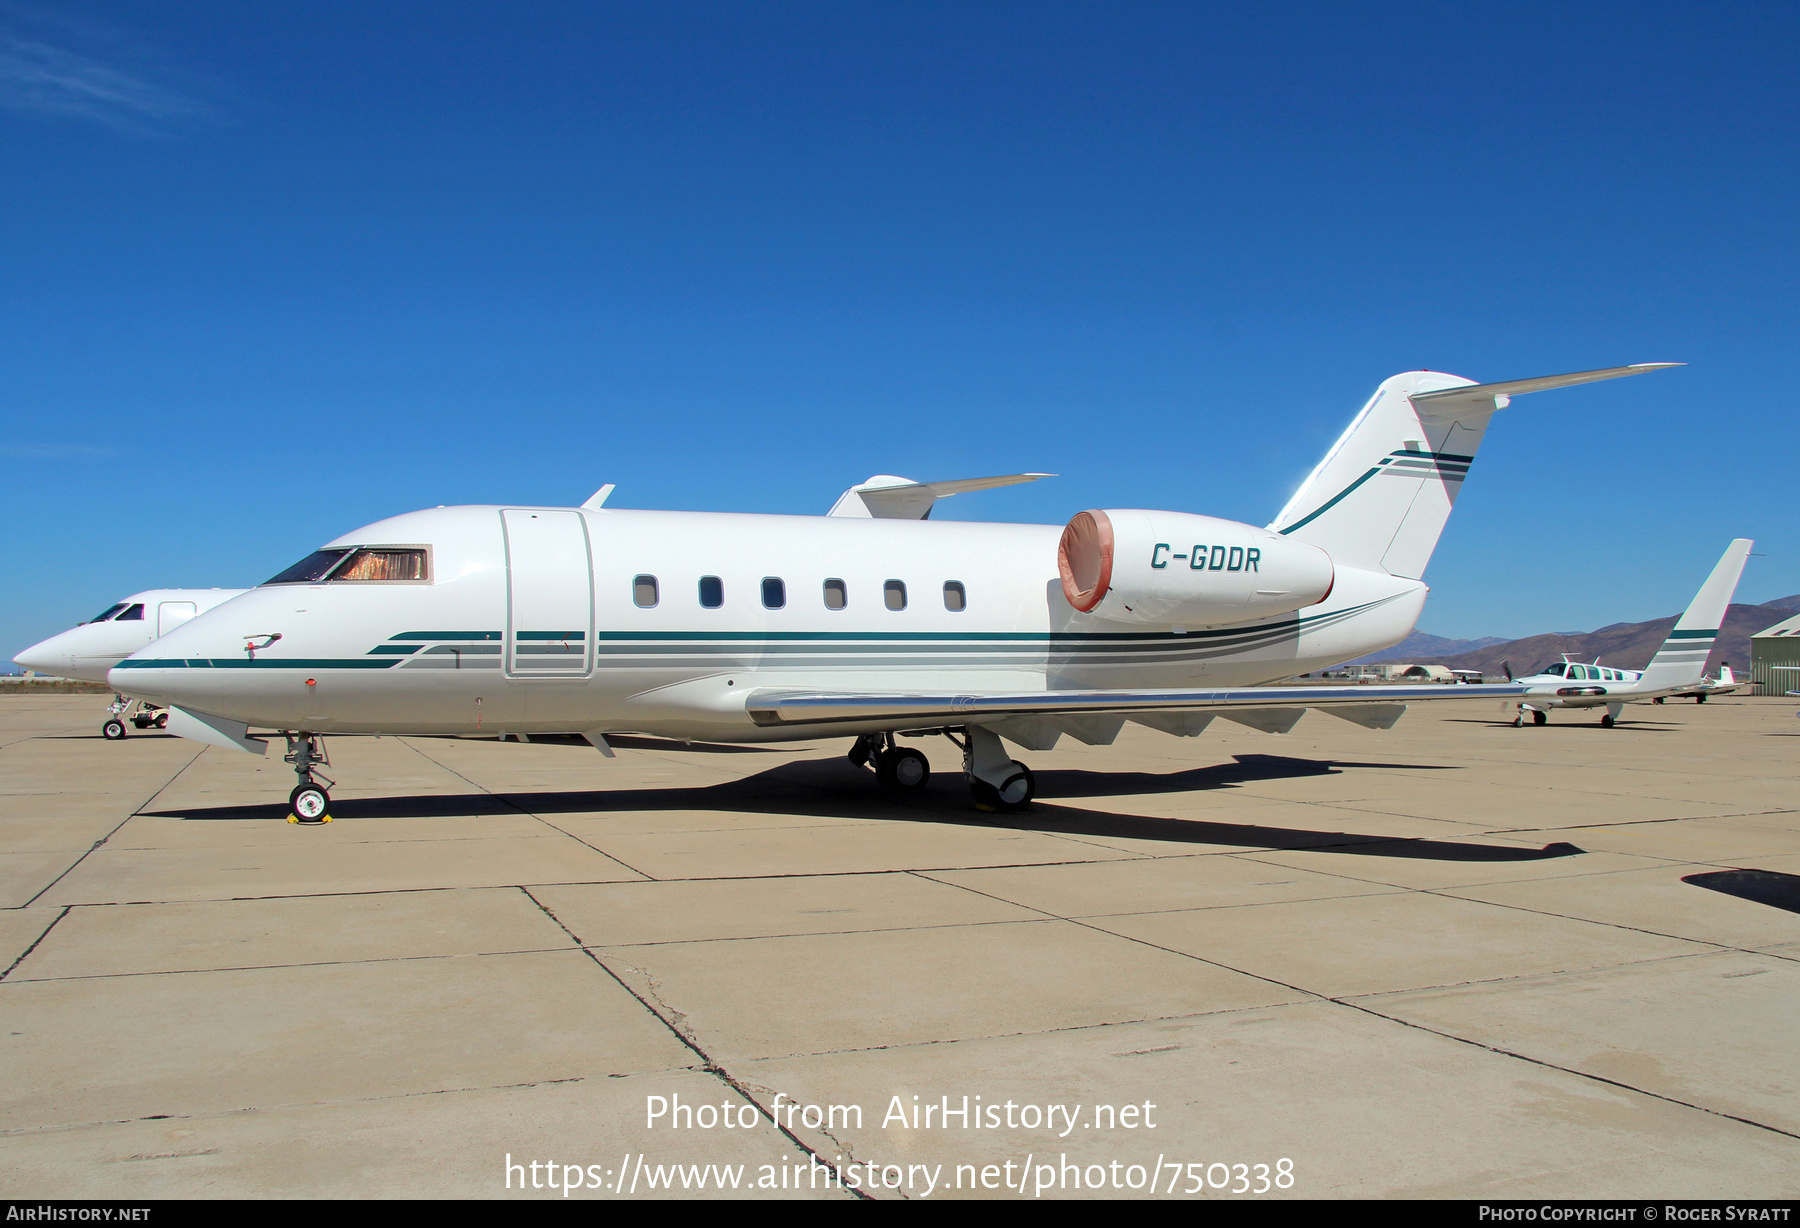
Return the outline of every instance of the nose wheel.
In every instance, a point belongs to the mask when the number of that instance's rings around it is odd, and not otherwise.
[[[290,794],[288,822],[293,824],[315,825],[330,823],[328,786],[334,783],[314,770],[319,764],[330,765],[323,749],[323,740],[316,735],[304,733],[286,735],[289,749],[283,760],[294,765],[299,782]]]
[[[290,793],[290,822],[301,824],[319,824],[332,822],[328,812],[330,801],[327,791],[317,784],[301,784]]]

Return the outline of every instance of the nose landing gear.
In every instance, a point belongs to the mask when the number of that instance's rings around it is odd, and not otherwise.
[[[310,733],[285,734],[288,748],[283,761],[293,765],[299,782],[290,795],[288,823],[311,825],[330,823],[328,787],[336,782],[315,771],[317,765],[329,766],[329,760],[324,751],[322,738]]]
[[[147,701],[127,698],[120,694],[115,694],[114,700],[108,707],[108,719],[103,723],[102,732],[106,740],[121,740],[127,736],[126,722],[140,730],[167,727],[168,712]]]

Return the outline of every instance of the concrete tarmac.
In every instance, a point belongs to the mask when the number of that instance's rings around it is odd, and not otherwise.
[[[305,829],[284,822],[291,768],[157,734],[103,741],[101,697],[0,697],[0,1192],[10,1198],[327,1197],[1120,1197],[1793,1198],[1800,1183],[1800,724],[1791,699],[1731,698],[1630,707],[1620,728],[1561,713],[1544,729],[1503,724],[1497,703],[1415,706],[1392,732],[1371,732],[1314,711],[1283,737],[1218,721],[1198,740],[1127,726],[1116,745],[1026,753],[1041,795],[1031,813],[989,816],[971,809],[953,746],[921,738],[935,774],[920,795],[894,800],[845,759],[846,739],[771,748],[712,747],[624,737],[610,762],[583,743],[332,738],[334,823]]]

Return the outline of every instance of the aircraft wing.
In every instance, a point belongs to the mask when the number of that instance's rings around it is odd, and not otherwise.
[[[1173,733],[1197,733],[1215,715],[1274,732],[1285,732],[1310,707],[1375,728],[1389,728],[1411,702],[1520,698],[1527,690],[1519,684],[1359,686],[1259,687],[1192,690],[1076,690],[977,695],[827,692],[771,689],[753,691],[746,699],[746,711],[758,726],[814,726],[886,724],[894,728],[976,724],[993,726],[1000,734],[1027,746],[1034,726],[1053,737],[1058,730],[1096,744],[1110,743],[1125,719]]]

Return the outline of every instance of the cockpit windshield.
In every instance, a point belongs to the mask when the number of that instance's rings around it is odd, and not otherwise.
[[[426,564],[426,550],[420,549],[358,548],[350,559],[330,574],[329,581],[422,581],[428,579]]]
[[[327,582],[428,582],[430,578],[429,551],[424,547],[377,547],[321,549],[265,583],[270,585]]]
[[[1565,675],[1565,663],[1559,662],[1548,667],[1544,672],[1547,675],[1551,675],[1560,677]]]
[[[113,605],[97,616],[89,621],[95,623],[107,621],[126,608],[128,603],[121,602]]]
[[[346,548],[319,550],[267,581],[268,585],[315,582],[322,579],[350,551]]]

